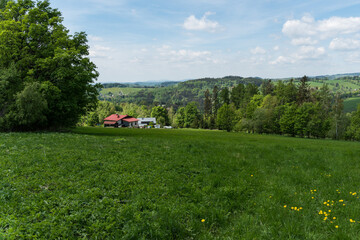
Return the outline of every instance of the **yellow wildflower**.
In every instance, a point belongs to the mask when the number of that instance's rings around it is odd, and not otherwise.
[[[336,217],[333,217],[333,220],[336,220]]]
[[[284,208],[288,207],[286,206],[288,205],[284,205]]]
[[[205,219],[202,219],[201,222],[204,223],[205,221]]]
[[[343,202],[343,200],[339,200],[339,202]]]
[[[337,226],[336,224],[335,228],[339,228],[338,224]]]

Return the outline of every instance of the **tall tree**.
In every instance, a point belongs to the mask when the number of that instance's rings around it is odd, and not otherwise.
[[[180,107],[177,111],[175,115],[175,120],[174,120],[176,128],[177,127],[182,128],[184,127],[185,119],[185,109],[184,107]]]
[[[220,97],[222,104],[228,104],[229,106],[230,102],[230,93],[228,88],[226,86],[225,88],[221,90],[220,95]]]
[[[186,105],[184,113],[185,113],[184,126],[186,128],[197,128],[199,127],[200,119],[199,112],[195,102],[192,102]]]
[[[340,134],[339,133],[344,131],[338,131],[343,128],[342,127],[341,124],[344,113],[343,112],[344,106],[343,101],[341,98],[340,93],[336,94],[336,95],[333,107],[334,122],[335,128],[335,139],[339,139],[340,138]]]
[[[297,103],[300,105],[305,102],[309,102],[310,100],[310,86],[308,82],[309,80],[307,76],[305,76],[300,79],[300,84],[298,90],[297,99]]]
[[[155,106],[154,108],[153,106],[151,113],[151,117],[156,118],[156,122],[163,126],[167,125],[169,124],[169,120],[168,113],[166,109],[160,106]]]
[[[219,108],[219,104],[220,106],[218,95],[219,91],[217,86],[215,85],[212,92],[212,113],[215,119],[216,119],[217,112]]]
[[[212,111],[212,105],[210,93],[208,89],[205,91],[204,108],[204,112],[205,118],[209,117],[211,115]]]
[[[264,96],[271,94],[273,94],[275,88],[271,80],[267,80],[266,82],[265,80],[261,86],[261,91]]]
[[[231,95],[230,99],[231,103],[233,103],[237,110],[238,109],[239,109],[243,100],[245,92],[245,88],[243,84],[238,84],[237,86],[233,87],[232,92],[231,90]]]
[[[225,130],[229,132],[232,130],[235,124],[234,120],[235,118],[235,112],[234,107],[231,106],[225,103],[219,110],[218,112],[217,119],[217,124],[220,130]]]
[[[1,130],[26,129],[25,121],[13,121],[17,93],[23,92],[28,83],[38,83],[42,86],[40,90],[48,106],[47,110],[42,112],[45,121],[38,122],[36,128],[55,128],[65,126],[73,126],[86,111],[95,107],[97,102],[97,85],[93,84],[98,76],[95,65],[90,60],[86,34],[82,32],[71,35],[62,23],[63,19],[59,11],[50,7],[49,1],[19,0],[15,2],[11,1],[0,11],[0,86],[5,86],[5,88],[0,87],[0,95],[7,96],[2,99],[3,103],[0,107],[0,118],[6,127]],[[1,74],[7,72],[13,75]],[[31,97],[27,94],[22,96]]]

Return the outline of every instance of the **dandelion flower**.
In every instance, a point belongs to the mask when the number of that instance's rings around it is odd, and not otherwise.
[[[337,226],[336,224],[335,228],[339,228],[338,224]]]
[[[339,202],[343,202],[345,200],[339,200]]]
[[[333,220],[336,220],[336,217],[333,217]]]
[[[205,219],[202,219],[201,222],[204,223],[205,221]]]
[[[284,208],[288,207],[286,206],[288,205],[284,205]]]

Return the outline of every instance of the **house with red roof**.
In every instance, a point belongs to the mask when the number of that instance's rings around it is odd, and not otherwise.
[[[138,122],[139,120],[131,116],[127,115],[126,115],[113,114],[108,117],[104,119],[104,127],[138,127]]]

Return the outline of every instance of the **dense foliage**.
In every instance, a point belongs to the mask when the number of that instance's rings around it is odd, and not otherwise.
[[[103,94],[100,96],[100,100],[105,100],[118,103],[126,102],[139,104],[140,105],[162,105],[164,104],[169,107],[172,106],[176,108],[183,107],[192,102],[197,102],[202,109],[203,105],[202,100],[207,89],[212,89],[215,85],[223,89],[227,87],[231,87],[240,83],[246,84],[248,83],[252,83],[258,86],[262,84],[263,80],[259,78],[246,78],[234,76],[229,76],[222,78],[207,78],[192,80],[181,82],[175,84],[171,82],[166,82],[159,85],[137,90],[139,85],[131,85],[134,90],[127,94],[119,93],[115,94],[111,91],[110,95],[106,89],[116,86],[116,84],[103,84],[108,88],[102,89]]]
[[[71,126],[77,123],[80,116],[97,104],[97,86],[92,84],[98,75],[96,67],[87,56],[89,55],[86,34],[82,32],[71,36],[62,23],[63,20],[59,11],[50,7],[49,1],[19,0],[15,2],[10,0],[5,6],[5,1],[1,1],[0,16],[0,130],[31,130]]]
[[[118,113],[131,115],[137,117],[149,117],[151,108],[154,114],[151,116],[158,116],[162,126],[170,124],[174,127],[187,128],[220,129],[230,131],[241,131],[266,134],[277,134],[313,138],[324,138],[360,140],[360,136],[358,132],[360,128],[360,123],[357,119],[360,109],[351,114],[344,113],[344,107],[343,94],[334,94],[325,82],[320,88],[311,87],[309,78],[305,76],[296,82],[292,80],[288,81],[278,81],[274,84],[271,80],[263,81],[259,87],[251,82],[241,83],[231,87],[220,87],[216,85],[211,89],[206,89],[202,98],[177,108],[168,103],[162,106],[157,106],[155,101],[150,105],[139,105],[132,103],[111,103],[119,109]],[[97,124],[101,124],[103,119],[99,118]],[[153,111],[161,110],[161,115]],[[171,106],[165,110],[164,106]],[[145,109],[142,112],[136,109]]]

